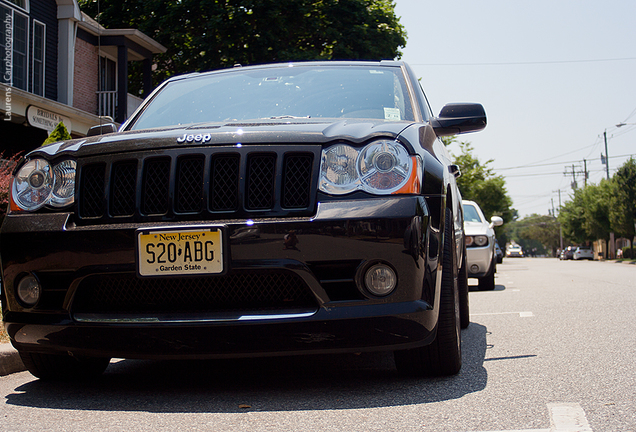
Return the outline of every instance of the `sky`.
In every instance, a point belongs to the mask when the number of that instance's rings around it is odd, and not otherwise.
[[[541,0],[532,2],[513,0],[394,0],[396,13],[409,36],[401,59],[412,65],[436,115],[447,102],[477,102],[483,104],[489,119],[485,131],[458,136],[459,140],[470,142],[474,149],[474,154],[482,163],[493,160],[488,166],[505,178],[507,191],[520,218],[536,213],[545,215],[571,198],[574,171],[578,187],[584,186],[584,166],[589,174],[588,183],[598,184],[606,175],[606,166],[601,163],[601,153],[605,154],[604,132],[607,137],[610,176],[632,155],[636,158],[636,1],[630,0]],[[456,155],[460,151],[455,143],[450,149]]]

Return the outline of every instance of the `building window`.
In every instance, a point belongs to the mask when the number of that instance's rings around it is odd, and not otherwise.
[[[45,48],[46,28],[44,24],[34,21],[33,30],[33,53],[32,92],[37,95],[44,96],[45,68],[44,69],[45,55]]]
[[[11,8],[0,5],[0,17],[4,31],[0,41],[0,72],[4,83],[27,91],[27,78],[28,70],[27,66],[28,46],[28,16],[25,15]]]
[[[29,4],[28,0],[5,0],[5,1],[14,5],[22,9],[27,12],[29,11]]]

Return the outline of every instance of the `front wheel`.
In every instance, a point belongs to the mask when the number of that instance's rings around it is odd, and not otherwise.
[[[24,365],[31,374],[38,378],[45,380],[59,380],[68,381],[86,379],[97,377],[103,373],[110,362],[110,358],[75,357],[68,355],[59,355],[35,353],[18,351]]]
[[[468,280],[467,261],[466,248],[464,244],[463,249],[463,258],[462,265],[459,270],[458,277],[458,286],[460,309],[460,325],[463,330],[468,327],[470,323],[469,308],[469,289]]]
[[[487,275],[483,277],[478,279],[478,288],[480,291],[495,290],[495,279],[496,263],[494,259],[491,262],[491,266]]]
[[[408,350],[396,351],[394,354],[396,366],[400,373],[416,376],[444,376],[457,374],[461,368],[461,341],[460,318],[460,304],[458,288],[456,255],[455,250],[454,232],[452,228],[452,213],[447,208],[444,238],[443,267],[442,274],[441,290],[436,338],[430,345]]]

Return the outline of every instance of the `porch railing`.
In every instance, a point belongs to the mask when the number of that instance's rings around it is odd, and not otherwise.
[[[98,101],[98,116],[109,116],[114,119],[116,118],[117,104],[117,91],[97,91]]]

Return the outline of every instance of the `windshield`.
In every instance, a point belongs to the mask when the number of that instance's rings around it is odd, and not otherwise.
[[[130,129],[142,129],[199,123],[291,118],[367,118],[393,121],[414,120],[413,111],[402,70],[396,67],[348,66],[282,66],[278,68],[258,69],[229,69],[220,73],[208,74],[170,82],[158,93],[135,121]]]
[[[475,207],[471,205],[465,204],[464,206],[463,204],[464,214],[464,220],[470,222],[474,222],[483,223],[479,214]]]

